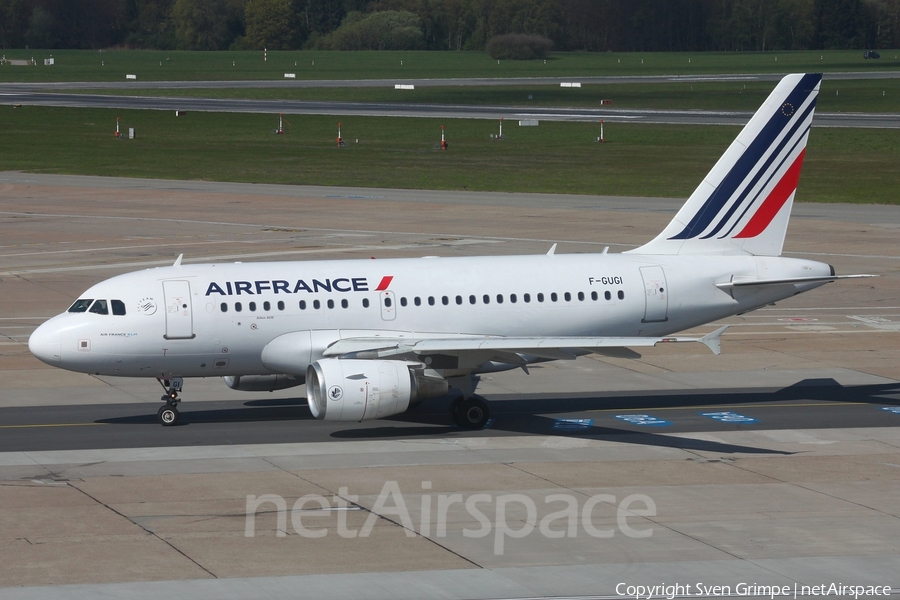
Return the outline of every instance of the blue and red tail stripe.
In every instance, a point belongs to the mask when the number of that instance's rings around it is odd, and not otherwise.
[[[715,237],[731,221],[731,226],[722,237],[727,237],[756,205],[756,211],[738,235],[746,238],[752,230],[762,232],[766,228],[758,229],[764,221],[767,226],[778,212],[772,210],[776,205],[781,208],[793,192],[802,162],[802,147],[799,160],[795,158],[788,170],[776,186],[778,194],[773,190],[762,203],[758,203],[760,191],[768,188],[772,180],[795,153],[808,134],[811,114],[815,107],[817,88],[822,78],[821,74],[807,74],[802,77],[743,152],[729,171],[683,229],[668,240],[678,240]],[[778,205],[776,198],[782,197],[793,177],[793,187]],[[741,216],[732,222],[733,215],[743,207]]]

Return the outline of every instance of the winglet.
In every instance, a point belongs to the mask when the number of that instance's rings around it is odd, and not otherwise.
[[[557,243],[554,243],[548,252],[547,255],[550,256],[554,255],[557,247]]]
[[[183,253],[181,254],[180,254],[176,260],[173,265],[175,267],[180,267],[182,263],[183,255],[184,257]]]
[[[700,338],[699,341],[705,345],[716,355],[721,355],[721,348],[720,339],[722,335],[730,326],[726,325]]]

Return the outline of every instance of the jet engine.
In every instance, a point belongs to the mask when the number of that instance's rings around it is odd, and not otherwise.
[[[301,385],[305,382],[303,376],[285,375],[255,375],[229,376],[223,377],[226,385],[230,388],[234,390],[253,392],[281,390]]]
[[[382,418],[401,413],[426,399],[442,396],[448,392],[448,382],[439,376],[429,376],[425,374],[424,365],[420,363],[388,360],[340,359],[330,358],[314,362],[307,368],[307,398],[310,409],[315,419],[335,421],[360,421]]]

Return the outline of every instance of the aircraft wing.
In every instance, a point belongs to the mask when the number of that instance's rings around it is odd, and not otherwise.
[[[442,337],[438,334],[432,337],[400,338],[381,337],[373,338],[357,337],[341,339],[330,345],[324,352],[325,357],[387,358],[419,360],[430,355],[449,355],[453,356],[474,355],[484,358],[481,362],[495,359],[506,362],[522,362],[520,355],[556,360],[576,358],[579,354],[594,353],[620,357],[639,357],[629,348],[651,347],[663,343],[701,342],[716,354],[720,354],[720,338],[727,325],[703,337],[528,337],[464,336]]]

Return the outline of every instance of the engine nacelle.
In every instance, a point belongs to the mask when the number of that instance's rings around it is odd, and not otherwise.
[[[245,375],[241,376],[229,376],[223,377],[225,384],[230,388],[234,390],[253,392],[280,390],[298,386],[304,384],[304,378],[292,375]]]
[[[424,400],[446,394],[448,390],[448,381],[438,377],[428,377],[424,375],[424,366],[420,363],[387,360],[337,359],[332,358],[316,361],[308,367],[306,379],[308,404],[315,419],[334,421],[359,421],[382,418],[401,413]]]

